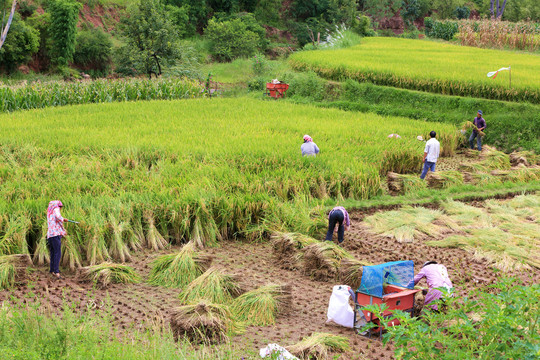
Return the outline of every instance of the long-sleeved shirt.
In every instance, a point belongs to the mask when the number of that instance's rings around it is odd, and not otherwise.
[[[349,215],[345,208],[341,206],[337,206],[339,207],[335,207],[329,212],[331,213],[335,211],[341,211],[344,215],[344,223],[348,228],[350,225],[350,220]],[[329,213],[329,217],[330,219],[330,215]]]
[[[482,118],[484,117],[477,118],[479,117],[475,117],[473,121],[473,124],[479,129],[485,128],[486,127],[486,123],[485,119]],[[477,132],[476,129],[472,130],[476,133]]]
[[[442,292],[436,289],[442,287],[446,288],[450,290],[453,286],[451,281],[448,276],[447,270],[445,266],[440,264],[431,264],[422,268],[420,272],[414,277],[414,284],[416,285],[421,279],[425,277],[429,288],[428,292],[425,298],[424,304],[427,305],[436,300],[442,298]],[[432,309],[439,310],[436,304],[430,306]]]
[[[431,138],[431,139],[427,141],[425,147],[424,152],[427,153],[426,157],[426,161],[434,163],[436,163],[438,159],[440,152],[440,144],[436,138]]]
[[[315,156],[319,153],[319,149],[315,143],[310,141],[306,142],[301,145],[301,150],[302,156]]]
[[[60,210],[57,206],[52,213],[53,214],[48,215],[47,218],[48,227],[47,238],[58,236],[65,236],[66,232],[63,225],[64,219],[61,215]]]

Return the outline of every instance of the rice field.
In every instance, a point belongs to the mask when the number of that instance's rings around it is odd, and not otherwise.
[[[492,99],[540,103],[540,59],[538,55],[499,50],[483,49],[430,41],[378,37],[363,39],[361,44],[347,49],[328,51],[312,51],[298,52],[291,57],[291,66],[297,70],[312,70],[324,77],[338,80],[342,78],[351,78],[355,80],[372,82],[376,84],[453,95],[479,97]],[[508,71],[501,71],[495,79],[487,78],[487,73],[510,65],[512,69],[510,88]]]
[[[45,223],[44,212],[50,199],[61,199],[65,206],[62,215],[82,222],[78,226],[68,224],[68,235],[64,240],[63,264],[70,268],[112,260],[118,262],[128,261],[139,248],[161,249],[169,244],[192,240],[199,247],[211,245],[224,238],[244,237],[258,238],[273,227],[290,231],[320,230],[321,224],[310,214],[314,201],[369,198],[381,193],[381,170],[419,171],[423,146],[415,137],[434,129],[451,143],[458,133],[453,126],[366,114],[356,114],[301,105],[244,99],[195,99],[183,101],[159,101],[73,106],[12,113],[0,116],[0,194],[0,254],[33,253],[38,264],[46,262],[48,255],[44,237]],[[301,158],[300,153],[301,138],[306,133],[310,134],[322,150],[317,158]],[[388,132],[399,133],[402,139],[388,139]]]

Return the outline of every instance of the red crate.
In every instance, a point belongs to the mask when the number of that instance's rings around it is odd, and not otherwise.
[[[285,97],[286,92],[289,88],[289,84],[283,83],[275,84],[271,83],[267,83],[266,85],[267,95],[268,95],[276,99]]]

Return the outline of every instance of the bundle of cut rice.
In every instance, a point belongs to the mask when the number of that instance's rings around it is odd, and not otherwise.
[[[351,288],[356,289],[360,286],[362,276],[363,266],[368,266],[373,264],[368,262],[362,261],[352,258],[345,258],[341,261],[340,270],[340,281],[345,284],[350,286]]]
[[[291,285],[283,285],[269,284],[259,288],[246,292],[234,300],[232,307],[233,312],[238,320],[245,322],[248,325],[264,326],[273,325],[278,314],[282,314],[286,313],[290,310],[292,301],[291,289]]]
[[[288,351],[295,356],[301,359],[317,359],[321,360],[330,359],[330,355],[329,352],[344,352],[350,350],[349,339],[343,336],[340,336],[327,333],[314,333],[310,336],[303,339],[295,345],[288,347]]]
[[[32,265],[31,257],[27,254],[16,254],[14,255],[10,255],[0,256],[0,289],[7,289],[13,287],[17,282],[21,282],[24,278],[27,268]]]
[[[237,277],[225,274],[216,268],[212,267],[211,268],[191,282],[179,296],[181,302],[188,303],[202,299],[206,299],[211,302],[216,303],[227,303],[242,293],[241,289],[237,284]]]
[[[310,245],[305,248],[303,257],[304,271],[307,275],[312,276],[314,279],[321,280],[335,279],[339,270],[341,261],[346,258],[352,258],[352,255],[339,246],[329,241],[319,242]]]
[[[387,181],[389,190],[394,193],[399,194],[403,194],[412,191],[418,190],[426,187],[426,183],[417,175],[401,174],[390,172],[387,175]]]
[[[426,176],[426,180],[430,188],[435,188],[439,189],[453,186],[463,184],[463,174],[457,171],[438,171],[436,172],[431,172]]]
[[[274,254],[283,269],[293,270],[298,268],[298,263],[303,254],[299,251],[309,245],[317,242],[317,240],[305,235],[298,233],[292,233],[274,232],[271,236],[272,245]]]
[[[207,344],[214,343],[218,343],[228,340],[228,334],[237,334],[244,331],[243,325],[234,322],[232,318],[232,313],[226,305],[212,303],[206,300],[198,300],[200,301],[174,308],[171,316],[170,325],[176,340],[180,340],[186,337],[190,342]]]
[[[125,265],[108,262],[81,268],[79,271],[81,278],[88,281],[92,281],[97,285],[104,288],[113,283],[130,284],[139,282],[140,278],[133,268]]]

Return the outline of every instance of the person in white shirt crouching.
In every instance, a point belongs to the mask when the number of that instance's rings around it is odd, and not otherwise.
[[[431,139],[427,141],[425,146],[423,160],[424,166],[420,178],[424,179],[430,169],[434,173],[435,171],[435,167],[439,156],[440,150],[440,144],[436,137],[436,132],[431,130],[430,135]]]

